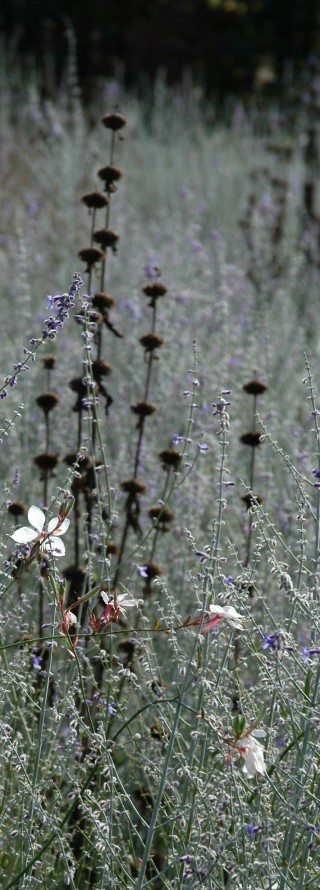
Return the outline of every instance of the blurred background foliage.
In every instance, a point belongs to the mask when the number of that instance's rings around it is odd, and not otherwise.
[[[9,45],[15,61],[33,57],[43,76],[44,88],[49,94],[59,80],[66,59],[66,31],[72,27],[76,37],[79,74],[88,97],[98,79],[121,74],[127,86],[140,86],[152,81],[159,69],[164,69],[169,83],[180,82],[185,71],[190,71],[195,81],[202,85],[206,93],[214,91],[222,96],[231,92],[244,96],[263,90],[278,97],[288,82],[302,71],[307,60],[320,51],[320,0],[129,0],[16,0],[2,0],[0,15],[0,31]]]

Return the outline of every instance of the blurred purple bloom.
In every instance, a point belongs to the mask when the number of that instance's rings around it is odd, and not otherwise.
[[[302,653],[305,661],[307,660],[314,655],[319,654],[320,654],[320,647],[310,648],[306,647],[308,646],[303,646],[301,650]]]
[[[277,650],[278,649],[278,645],[279,633],[274,633],[270,635],[267,634],[263,634],[263,640],[262,647],[263,649],[272,648],[273,650]]]
[[[252,824],[249,824],[245,825],[245,830],[247,834],[248,834],[250,838],[254,838],[255,834],[260,831],[261,831],[261,828],[258,826],[253,826]]]

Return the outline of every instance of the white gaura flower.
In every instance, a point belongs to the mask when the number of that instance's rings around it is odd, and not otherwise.
[[[125,609],[128,608],[134,607],[138,605],[138,601],[132,597],[127,596],[127,594],[120,594],[115,597],[110,593],[109,595],[106,591],[101,591],[101,597],[104,602],[107,606],[113,606],[115,611],[120,612],[125,616]]]
[[[247,775],[248,778],[252,778],[256,775],[262,775],[265,773],[267,768],[264,759],[264,749],[260,742],[256,739],[252,733],[249,736],[240,738],[236,743],[236,747],[241,754],[244,760],[243,772]],[[264,731],[258,733],[264,735]]]
[[[56,517],[51,519],[46,530],[44,529],[46,518],[42,510],[36,506],[30,506],[28,513],[28,519],[31,526],[18,528],[10,537],[18,544],[23,544],[30,543],[34,544],[39,543],[40,550],[57,557],[61,557],[65,555],[65,547],[59,536],[63,535],[68,529],[71,521],[67,518]]]
[[[201,633],[205,633],[212,629],[222,618],[233,628],[239,630],[243,630],[244,616],[238,613],[234,607],[230,605],[222,606],[211,604],[209,607],[209,613],[204,622]]]

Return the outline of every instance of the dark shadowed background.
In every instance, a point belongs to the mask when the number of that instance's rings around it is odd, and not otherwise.
[[[66,31],[71,25],[76,37],[79,74],[83,82],[89,83],[102,76],[113,76],[120,69],[127,85],[139,85],[147,78],[151,80],[159,68],[165,69],[168,82],[180,81],[185,70],[191,70],[196,80],[200,80],[207,90],[215,89],[223,94],[230,91],[244,94],[262,86],[272,92],[279,92],[285,79],[302,69],[307,59],[320,51],[320,0],[147,0],[31,0],[2,0],[0,16],[0,30],[9,44],[15,61],[32,55],[50,85],[49,80],[60,75],[66,56]],[[48,60],[51,56],[55,64],[48,75]]]

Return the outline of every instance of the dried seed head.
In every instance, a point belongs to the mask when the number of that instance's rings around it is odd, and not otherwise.
[[[159,457],[162,462],[163,469],[168,469],[172,467],[174,470],[178,470],[181,460],[181,454],[173,447],[165,449],[159,453]]]
[[[114,306],[115,302],[114,298],[110,295],[106,293],[102,292],[96,292],[92,299],[92,305],[97,309],[104,315],[108,310]]]
[[[100,179],[104,181],[106,191],[110,192],[115,190],[115,186],[114,183],[120,180],[123,175],[123,171],[119,168],[113,165],[108,165],[98,170],[98,175]]]
[[[74,320],[79,324],[85,325],[85,318],[89,324],[101,324],[103,321],[102,315],[94,309],[82,310],[75,315],[74,316]]]
[[[56,356],[52,355],[48,355],[44,357],[43,358],[44,369],[51,370],[55,367],[56,361]]]
[[[252,447],[256,447],[260,445],[262,436],[262,434],[256,431],[251,431],[244,434],[240,437],[240,441],[244,444]]]
[[[109,375],[112,371],[112,366],[102,359],[97,359],[92,362],[92,371],[93,377],[96,382],[99,382],[101,378]]]
[[[132,494],[139,494],[143,493],[146,489],[146,484],[141,481],[137,479],[131,479],[121,482],[121,487],[124,492]]]
[[[117,244],[119,240],[120,236],[115,230],[104,228],[96,231],[93,235],[93,239],[96,243],[100,244],[103,249],[110,247],[115,254],[117,249]]]
[[[118,546],[113,540],[109,540],[106,547],[106,551],[107,555],[117,555],[119,551],[119,547]]]
[[[27,508],[25,504],[22,501],[18,500],[14,500],[9,504],[7,508],[9,513],[14,516],[20,516],[24,514],[26,512]]]
[[[89,457],[85,455],[81,461],[78,460],[78,452],[68,452],[63,459],[63,461],[67,466],[71,467],[78,463],[77,472],[84,472],[89,469],[93,465]]]
[[[153,562],[149,562],[144,564],[144,569],[148,580],[152,580],[156,577],[160,577],[163,573],[163,572],[161,568],[158,564]]]
[[[131,411],[141,417],[145,417],[150,415],[157,411],[157,407],[151,402],[147,401],[140,401],[131,406]]]
[[[83,382],[83,378],[81,377],[77,377],[69,381],[69,386],[71,390],[77,393],[86,395],[85,394],[87,393],[87,389],[85,384]]]
[[[243,386],[244,391],[249,394],[258,395],[263,394],[268,388],[268,386],[260,381],[255,379],[253,379]]]
[[[78,255],[87,265],[86,272],[90,272],[92,267],[97,263],[102,261],[105,257],[104,251],[96,247],[92,246],[90,247],[81,249],[78,253]]]
[[[99,209],[104,207],[108,204],[108,200],[107,196],[103,193],[96,191],[84,194],[81,198],[81,200],[88,208],[92,208]]]
[[[48,452],[44,452],[37,455],[34,459],[35,463],[41,471],[48,471],[52,472],[57,465],[59,461],[58,455],[53,454]]]
[[[127,665],[132,661],[135,650],[139,641],[134,638],[130,638],[122,641],[118,644],[118,648],[125,653],[127,657],[124,665]]]
[[[157,348],[159,348],[164,344],[164,339],[160,336],[154,333],[150,332],[150,333],[144,335],[140,337],[139,341],[142,345],[145,348],[146,352],[151,352]]]
[[[168,531],[166,525],[173,520],[174,516],[173,512],[167,507],[158,506],[154,506],[149,509],[148,514],[150,518],[156,521],[161,531]]]
[[[244,496],[242,496],[241,500],[245,503],[247,510],[248,510],[255,506],[256,502],[261,505],[263,501],[263,497],[256,493],[249,493]]]
[[[45,415],[48,415],[51,410],[59,403],[60,399],[55,393],[49,391],[41,393],[36,399],[36,402],[43,411]]]
[[[157,298],[165,296],[167,292],[167,288],[159,281],[155,281],[148,284],[143,287],[143,291],[146,296],[150,298],[150,303],[149,305],[153,307]]]
[[[63,571],[63,575],[69,584],[69,595],[72,599],[76,598],[82,594],[84,589],[86,576],[87,576],[86,570],[80,566],[75,565],[71,565],[66,567]]]
[[[153,582],[156,577],[160,577],[163,573],[161,567],[157,563],[152,562],[144,564],[144,568],[145,584],[143,588],[143,596],[147,597],[151,596],[153,591]]]
[[[124,115],[117,112],[113,112],[106,115],[101,119],[102,124],[109,129],[114,131],[118,131],[122,129],[126,125],[127,121]]]

